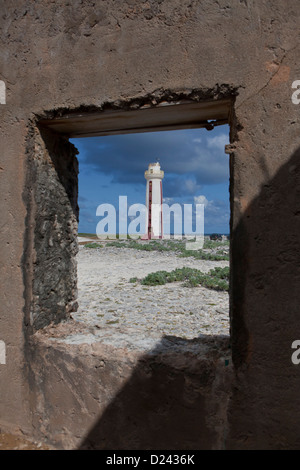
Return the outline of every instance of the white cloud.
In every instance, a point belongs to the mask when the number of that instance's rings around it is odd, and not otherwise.
[[[217,134],[208,136],[204,129],[186,129],[188,130],[139,134],[133,134],[80,139],[79,150],[84,155],[83,162],[83,169],[81,166],[81,174],[87,169],[92,172],[97,171],[108,176],[112,177],[112,183],[138,184],[144,184],[144,172],[150,162],[155,158],[159,158],[162,168],[165,172],[164,184],[167,178],[173,179],[179,177],[190,180],[192,176],[198,186],[190,181],[186,183],[186,192],[199,191],[199,185],[206,184],[215,184],[223,182],[228,178],[228,160],[225,156],[224,147],[228,142],[226,131],[216,130]],[[177,186],[178,191],[182,192],[183,188],[181,184]],[[175,186],[172,193],[165,196],[175,196]]]
[[[224,150],[225,145],[228,144],[228,136],[225,134],[221,134],[213,137],[207,137],[207,147],[210,148],[216,148],[221,151],[225,153]]]
[[[194,203],[197,204],[204,204],[204,207],[206,207],[211,203],[213,203],[213,201],[208,201],[206,197],[207,196],[201,195],[197,196],[195,196],[194,199]]]
[[[163,199],[163,203],[168,204],[168,205],[173,204],[174,200],[174,198],[170,197],[164,197]]]
[[[194,196],[194,204],[204,204],[204,216],[205,226],[207,227],[219,226],[223,225],[224,226],[228,224],[229,219],[230,215],[230,211],[228,202],[223,201],[219,200],[208,200],[205,195]]]
[[[197,184],[195,180],[193,179],[188,178],[184,180],[184,189],[187,193],[188,194],[193,194],[197,188]]]

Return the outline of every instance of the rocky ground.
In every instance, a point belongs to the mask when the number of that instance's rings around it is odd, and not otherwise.
[[[218,291],[200,287],[187,287],[181,282],[146,287],[139,282],[130,282],[131,278],[141,279],[150,273],[161,270],[170,271],[176,268],[191,267],[207,272],[217,266],[228,266],[229,261],[215,261],[201,260],[190,257],[186,258],[179,257],[174,251],[163,252],[153,251],[143,251],[130,248],[111,247],[104,243],[98,248],[91,248],[80,244],[78,256],[78,294],[79,308],[77,313],[73,315],[75,320],[95,328],[97,339],[101,337],[101,341],[121,347],[149,350],[162,338],[169,335],[186,339],[193,339],[203,335],[229,335],[229,300],[227,291]]]

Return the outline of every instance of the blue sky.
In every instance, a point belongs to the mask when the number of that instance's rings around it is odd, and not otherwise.
[[[79,150],[78,160],[79,164],[79,205],[80,211],[78,232],[96,233],[96,226],[101,218],[95,214],[99,204],[106,203],[113,204],[118,213],[119,196],[127,196],[128,206],[137,203],[145,204],[146,182],[143,172],[148,168],[148,164],[159,159],[161,167],[165,174],[163,182],[163,193],[164,201],[170,205],[174,203],[189,204],[204,203],[204,215],[205,233],[219,232],[225,234],[229,233],[229,157],[224,151],[224,146],[229,143],[229,126],[220,126],[211,131],[204,129],[193,129],[174,131],[151,132],[140,134],[132,134],[86,138],[69,139]]]

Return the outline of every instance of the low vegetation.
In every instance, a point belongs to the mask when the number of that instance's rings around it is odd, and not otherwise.
[[[94,243],[92,242],[90,243],[86,243],[85,246],[87,248],[100,248],[104,246],[98,243]]]
[[[152,240],[148,242],[140,242],[132,240],[115,240],[105,243],[106,247],[129,248],[146,251],[174,252],[180,257],[193,257],[197,259],[216,261],[224,260],[229,261],[229,241],[210,240],[206,238],[203,248],[199,250],[186,250],[186,244],[184,240]],[[149,286],[162,285],[168,283],[179,281],[184,282],[184,285],[192,287],[201,286],[211,289],[223,291],[228,291],[229,287],[229,267],[217,267],[206,273],[194,268],[185,267],[178,268],[170,272],[164,271],[159,271],[151,273],[144,278],[140,280],[136,277],[131,278],[129,282],[134,283],[140,282],[142,285]],[[104,246],[98,243],[86,243],[85,248],[98,248]]]
[[[201,271],[193,268],[185,267],[182,268],[178,268],[170,272],[164,271],[159,271],[149,274],[139,282],[143,285],[154,286],[179,281],[184,282],[184,285],[191,287],[201,286],[220,291],[229,291],[229,267],[225,267],[223,268],[219,267],[212,269],[206,274]],[[129,282],[138,282],[137,278],[131,278]]]
[[[145,243],[141,243],[135,240],[126,241],[122,241],[114,240],[116,241],[107,242],[105,246],[109,246],[121,248],[126,247],[146,251],[161,251],[159,252],[174,251],[181,257],[192,257],[199,259],[217,261],[225,260],[229,262],[229,256],[228,251],[229,245],[229,241],[217,241],[205,240],[203,248],[198,250],[186,250],[186,246],[185,241],[179,240],[170,240],[158,241],[154,240]],[[206,250],[212,250],[210,251],[204,251]]]

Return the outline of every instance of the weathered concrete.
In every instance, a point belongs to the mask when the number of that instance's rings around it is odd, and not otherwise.
[[[31,190],[34,200],[28,207],[28,211],[34,211],[35,224],[34,235],[34,266],[32,280],[32,300],[29,312],[24,312],[27,323],[35,329],[41,328],[53,321],[57,322],[69,318],[69,314],[76,308],[76,265],[75,256],[77,252],[77,230],[78,208],[77,204],[78,172],[76,154],[72,144],[63,139],[56,139],[51,132],[42,132],[43,139],[36,140],[35,154],[30,166],[27,176],[27,186],[32,188]],[[32,260],[26,260],[26,253],[24,253],[24,261],[29,265]]]
[[[223,448],[299,448],[300,425],[299,406],[300,369],[291,362],[291,344],[298,337],[299,283],[299,192],[300,166],[299,107],[291,102],[292,82],[300,78],[298,35],[300,14],[296,0],[263,2],[227,0],[200,2],[195,0],[153,1],[127,0],[116,5],[112,0],[85,2],[13,0],[1,5],[1,63],[0,78],[6,85],[6,104],[0,104],[1,122],[0,156],[1,202],[0,268],[1,272],[0,339],[6,342],[7,365],[0,365],[1,427],[40,436],[43,427],[32,418],[37,408],[44,427],[49,421],[48,407],[68,408],[69,404],[53,396],[48,386],[52,371],[42,384],[43,370],[47,363],[47,352],[51,351],[52,363],[65,359],[62,380],[67,373],[75,353],[66,349],[62,355],[58,344],[48,350],[35,331],[50,322],[68,318],[72,309],[76,307],[76,279],[73,260],[76,252],[75,236],[77,211],[76,196],[77,191],[75,150],[64,137],[38,126],[39,120],[82,114],[104,115],[104,110],[137,111],[143,107],[155,107],[164,101],[175,102],[225,99],[231,102],[228,118],[231,128],[231,289],[231,341],[234,372],[224,427]],[[211,434],[207,441],[205,432],[199,432],[197,447],[220,447],[220,436]],[[202,420],[208,410],[200,397],[194,408]],[[135,447],[134,437],[118,446]],[[168,415],[176,414],[177,401],[174,400]],[[212,374],[222,375],[211,362]],[[117,379],[114,391],[118,390],[121,379]],[[79,400],[74,406],[74,411],[81,408]],[[123,368],[115,365],[121,378]],[[47,404],[38,398],[47,395]],[[134,390],[140,380],[133,379]],[[68,415],[68,430],[73,427]],[[58,427],[64,428],[63,419]]]
[[[226,429],[226,414],[231,390],[232,372],[228,337],[212,336],[205,339],[185,340],[166,335],[153,349],[143,354],[137,349],[116,348],[108,344],[101,344],[88,328],[72,323],[68,326],[50,327],[32,337],[31,362],[36,379],[33,421],[40,437],[55,447],[70,449],[194,449],[223,448]]]

